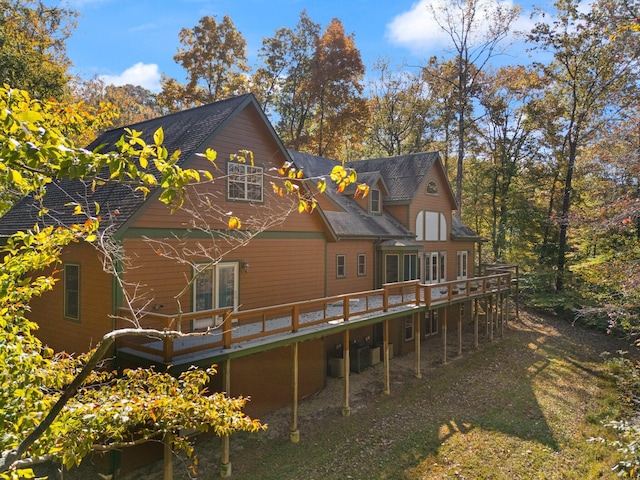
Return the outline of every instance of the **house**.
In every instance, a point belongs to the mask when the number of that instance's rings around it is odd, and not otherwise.
[[[287,404],[323,389],[328,375],[348,377],[349,372],[419,349],[421,337],[446,333],[446,327],[477,317],[477,299],[498,303],[509,288],[509,274],[474,276],[479,237],[455,218],[456,203],[438,153],[422,153],[347,163],[369,187],[369,195],[361,196],[353,184],[341,192],[329,186],[312,212],[298,214],[296,196],[280,196],[271,184],[282,181],[275,172],[286,163],[301,171],[300,191],[313,191],[316,177],[325,176],[341,162],[285,149],[254,96],[248,94],[129,126],[149,138],[162,126],[168,152],[181,151],[180,165],[186,168],[212,169],[202,154],[210,147],[218,152],[214,182],[191,187],[188,205],[172,214],[153,192],[147,197],[123,184],[107,184],[92,191],[79,181],[65,181],[50,185],[44,202],[57,217],[40,217],[32,199],[26,197],[0,220],[0,236],[41,223],[68,224],[78,220],[67,203],[100,204],[104,227],[125,254],[113,264],[119,276],[104,271],[104,255],[88,244],[72,244],[64,250],[61,286],[32,302],[32,319],[39,324],[38,336],[53,349],[74,352],[86,351],[112,329],[128,326],[134,314],[142,325],[208,333],[164,342],[134,339],[117,345],[116,357],[119,367],[142,365],[172,366],[173,370],[218,364],[222,374],[215,377],[213,388],[253,398],[246,410],[252,416]],[[121,128],[106,132],[89,147],[113,146],[125,131]],[[243,221],[239,232],[230,232],[226,221],[230,212]],[[253,151],[254,163],[237,161],[239,150]],[[348,414],[348,394],[343,409]]]

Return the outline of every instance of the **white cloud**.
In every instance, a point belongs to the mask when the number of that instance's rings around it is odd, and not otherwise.
[[[139,62],[128,68],[119,75],[99,75],[99,78],[107,84],[112,84],[118,86],[128,84],[141,86],[153,92],[160,92],[160,81],[161,76],[157,64],[146,64]]]
[[[386,36],[392,43],[409,48],[415,54],[432,50],[437,50],[448,42],[449,38],[438,25],[433,16],[430,8],[431,0],[421,0],[412,5],[410,9],[396,16],[387,26]]]
[[[450,0],[418,0],[409,10],[399,14],[387,24],[386,37],[394,44],[407,48],[414,54],[436,53],[451,46],[451,39],[448,34],[444,32],[434,17],[433,10],[437,12],[444,8],[451,9],[456,9]],[[522,11],[520,16],[512,26],[516,30],[527,30],[531,23]],[[499,2],[509,8],[513,8],[513,2],[509,0]],[[481,21],[478,34],[483,34],[482,25],[488,25],[488,21]]]

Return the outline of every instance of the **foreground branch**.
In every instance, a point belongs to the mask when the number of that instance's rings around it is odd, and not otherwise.
[[[45,432],[51,425],[67,403],[74,397],[85,381],[110,349],[118,338],[126,336],[148,336],[158,338],[168,338],[182,336],[179,331],[162,331],[151,329],[130,328],[115,330],[106,334],[81,371],[69,385],[41,423],[14,449],[2,452],[0,459],[0,473],[25,464],[21,459],[24,454]]]

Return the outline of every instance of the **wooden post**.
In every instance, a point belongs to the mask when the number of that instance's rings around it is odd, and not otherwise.
[[[342,416],[350,416],[350,407],[349,403],[350,391],[349,379],[350,373],[350,332],[348,329],[344,331],[343,360],[344,367],[343,376],[344,380],[343,387],[343,403]]]
[[[231,316],[232,310],[225,310],[224,315],[222,329],[223,329],[222,334],[223,346],[226,350],[231,347],[232,339],[232,325]]]
[[[519,319],[519,268],[516,264],[515,271],[515,277],[516,275],[515,282],[516,287],[515,296],[516,319]]]
[[[390,365],[389,342],[389,326],[388,324],[389,320],[385,318],[383,325],[383,352],[384,360],[385,380],[385,384],[383,392],[386,396],[390,394]]]
[[[505,294],[504,292],[500,294],[500,314],[501,318],[500,323],[500,337],[504,336],[505,311]]]
[[[290,441],[293,443],[299,443],[298,416],[298,407],[299,385],[299,343],[295,342],[292,346],[292,387],[293,391],[292,410],[290,432]]]
[[[488,309],[488,313],[490,325],[489,326],[490,340],[493,341],[494,339],[494,316],[493,299],[493,295],[490,295],[488,300],[489,304]]]
[[[221,455],[220,476],[223,478],[227,478],[231,476],[230,447],[230,437],[227,435],[221,437],[222,444],[221,449]],[[231,359],[224,360],[223,373],[223,383],[226,395],[230,397],[230,386],[231,364]]]
[[[442,322],[443,342],[443,364],[447,365],[447,307],[444,307],[441,309],[443,314],[442,317]]]
[[[174,345],[174,338],[169,336],[164,338],[163,343],[163,359],[165,363],[169,363],[173,359]]]
[[[476,297],[473,302],[474,308],[473,318],[474,322],[474,347],[478,349],[479,341],[479,301]]]
[[[421,313],[416,313],[413,315],[414,319],[414,328],[415,348],[415,352],[416,370],[415,375],[418,379],[422,378],[421,371]]]
[[[172,448],[173,435],[170,433],[166,433],[163,438],[163,464],[164,480],[173,480],[173,466],[172,457],[173,453]]]
[[[458,357],[461,357],[463,353],[462,338],[462,324],[463,326],[462,317],[462,303],[458,309]]]

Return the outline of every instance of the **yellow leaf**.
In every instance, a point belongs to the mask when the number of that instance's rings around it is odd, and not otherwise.
[[[241,227],[241,223],[238,217],[233,216],[231,217],[230,218],[228,224],[228,228],[233,229],[238,229]]]
[[[306,209],[306,202],[302,200],[299,201],[298,209],[298,213],[301,213],[305,211]]]

